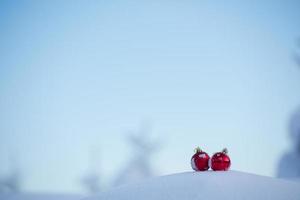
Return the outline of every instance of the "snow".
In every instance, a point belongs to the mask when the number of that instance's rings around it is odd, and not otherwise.
[[[204,172],[188,172],[152,178],[138,183],[120,186],[103,193],[97,195],[84,198],[78,195],[71,195],[21,194],[4,194],[0,195],[0,200],[80,200],[78,199],[87,200],[130,200],[134,199],[147,200],[199,200],[203,199],[216,200],[286,200],[300,200],[300,183],[296,181],[290,181],[282,179],[268,177],[235,171],[218,172],[210,171]]]
[[[121,186],[96,196],[90,197],[83,200],[99,200],[103,199],[108,200],[130,200],[134,199],[149,200],[199,200],[203,199],[216,200],[255,200],[300,200],[300,183],[286,180],[268,177],[260,176],[252,174],[235,171],[216,172],[210,171],[204,172],[189,172],[153,178],[139,183]]]

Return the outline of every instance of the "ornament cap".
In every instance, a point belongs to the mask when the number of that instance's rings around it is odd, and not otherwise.
[[[202,152],[201,148],[199,146],[194,149],[195,153],[199,153]]]
[[[222,151],[223,153],[228,154],[228,149],[226,148],[225,147]]]

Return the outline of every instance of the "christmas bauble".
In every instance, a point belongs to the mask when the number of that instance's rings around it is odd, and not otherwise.
[[[213,155],[210,161],[210,167],[215,171],[225,171],[229,169],[231,164],[231,162],[230,158],[227,153],[228,153],[227,149],[225,148],[222,152],[218,152]]]
[[[195,149],[195,153],[192,157],[191,160],[191,164],[192,168],[196,171],[205,171],[209,169],[209,162],[210,158],[208,154],[205,152],[203,152],[199,147]]]

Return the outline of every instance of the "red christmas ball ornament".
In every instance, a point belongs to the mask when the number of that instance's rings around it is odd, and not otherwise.
[[[217,171],[226,171],[230,168],[231,162],[230,157],[228,155],[228,151],[225,147],[222,152],[218,152],[213,155],[210,161],[210,163],[212,170]]]
[[[195,150],[195,154],[192,156],[191,160],[191,164],[192,168],[196,171],[205,171],[209,169],[209,162],[210,158],[208,154],[207,153],[202,151],[198,146]]]

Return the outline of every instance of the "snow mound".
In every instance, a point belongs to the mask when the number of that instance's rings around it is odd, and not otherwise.
[[[143,182],[119,187],[93,197],[87,198],[84,200],[130,200],[134,199],[153,200],[200,200],[204,199],[215,200],[219,199],[226,200],[300,200],[300,183],[268,177],[261,176],[235,171],[216,172],[210,171],[204,172],[189,172],[153,178]]]

